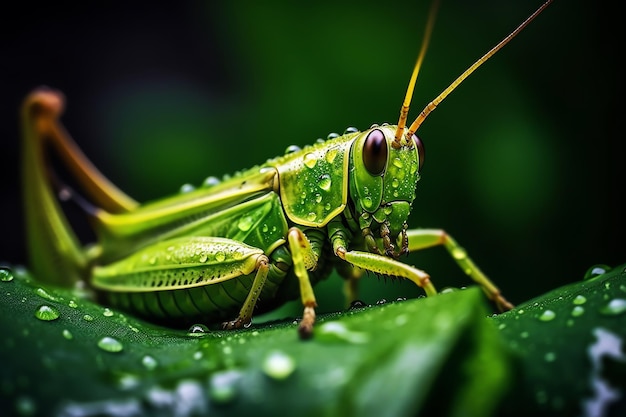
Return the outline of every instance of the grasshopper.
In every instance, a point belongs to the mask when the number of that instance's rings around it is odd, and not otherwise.
[[[62,93],[46,88],[35,89],[24,101],[22,111],[23,137],[23,185],[30,264],[36,274],[53,284],[68,286],[84,281],[113,306],[162,323],[221,323],[225,330],[250,326],[253,314],[267,311],[299,296],[304,308],[298,331],[303,339],[312,335],[317,303],[313,287],[334,269],[346,280],[347,298],[355,300],[358,280],[366,272],[413,281],[429,296],[438,294],[428,273],[400,261],[400,255],[442,244],[461,268],[502,311],[514,308],[450,235],[442,229],[409,229],[407,222],[424,162],[424,146],[415,133],[424,120],[462,81],[513,38],[552,1],[548,0],[504,39],[471,66],[426,107],[407,128],[410,101],[435,18],[431,10],[421,49],[409,83],[397,125],[375,125],[364,131],[349,129],[345,134],[300,149],[296,149],[220,181],[209,180],[200,188],[141,205],[112,184],[85,156],[59,122],[65,104]],[[71,227],[59,201],[66,199],[74,201],[86,212],[97,238],[95,243],[83,245]],[[58,179],[45,152],[53,148],[88,198],[83,197]]]

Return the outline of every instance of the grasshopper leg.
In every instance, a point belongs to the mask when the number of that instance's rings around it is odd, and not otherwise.
[[[475,282],[480,285],[490,300],[494,302],[500,311],[506,311],[512,309],[514,306],[504,298],[496,285],[481,271],[467,254],[467,253],[448,233],[441,229],[417,229],[407,231],[409,246],[409,250],[419,250],[435,246],[443,245],[465,274],[466,274]]]
[[[84,155],[63,128],[58,120],[64,109],[64,100],[61,93],[45,88],[40,88],[35,90],[25,98],[22,107],[22,143],[24,203],[26,215],[30,262],[33,269],[41,278],[55,284],[68,286],[85,277],[90,259],[83,250],[79,240],[73,231],[59,203],[51,176],[47,152],[52,148],[97,204],[114,212],[129,211],[138,204],[121,192],[104,177]]]
[[[400,277],[408,279],[423,289],[429,297],[438,293],[430,280],[430,276],[426,272],[386,256],[368,252],[356,251],[348,251],[340,246],[336,252],[338,256],[354,266],[379,274]]]
[[[315,310],[317,304],[307,270],[313,270],[317,264],[317,255],[312,248],[310,243],[305,234],[299,228],[291,228],[288,233],[288,241],[292,256],[294,271],[299,281],[301,298],[304,308],[302,319],[299,326],[299,332],[301,339],[311,338],[316,317]]]
[[[264,254],[257,259],[256,274],[252,286],[240,311],[238,317],[234,320],[222,323],[222,327],[225,329],[232,329],[244,327],[251,323],[253,312],[260,294],[265,283],[269,270],[269,260]]]

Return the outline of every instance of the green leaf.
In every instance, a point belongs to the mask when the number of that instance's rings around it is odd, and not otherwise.
[[[0,271],[0,326],[4,335],[0,343],[0,409],[12,415],[79,416],[305,415],[326,416],[435,415],[439,416],[540,415],[619,415],[626,410],[626,357],[623,340],[626,336],[626,264],[604,274],[554,290],[501,315],[488,316],[484,295],[476,288],[431,297],[372,306],[319,317],[313,340],[303,341],[297,337],[297,326],[291,319],[257,324],[242,331],[212,331],[197,325],[192,332],[158,326],[106,308],[63,289],[57,289],[37,283],[21,269]],[[604,397],[597,392],[603,386]]]
[[[300,341],[293,320],[255,325],[243,331],[212,331],[193,333],[156,326],[76,297],[70,291],[45,287],[22,274],[16,274],[15,280],[0,283],[0,321],[5,337],[0,344],[0,355],[3,365],[0,372],[2,410],[12,410],[19,415],[133,415],[303,415],[346,416],[415,415],[421,412],[435,412],[441,415],[490,415],[500,401],[508,382],[508,359],[493,324],[487,320],[483,297],[476,288],[435,297],[368,307],[320,317],[312,341]],[[446,401],[441,401],[440,392],[446,392]]]
[[[520,305],[516,309],[493,318],[505,341],[520,361],[515,379],[516,384],[501,408],[509,414],[517,415],[522,412],[532,412],[534,416],[575,415],[600,416],[611,412],[615,415],[626,415],[626,346],[624,342],[626,335],[626,264],[601,275],[562,287]]]

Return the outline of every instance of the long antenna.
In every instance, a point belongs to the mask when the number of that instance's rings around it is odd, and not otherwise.
[[[435,0],[431,5],[420,51],[408,86],[403,104],[400,112],[400,116],[395,134],[395,138],[392,145],[395,149],[400,148],[402,135],[406,124],[410,104],[412,97],[418,74],[420,69],[429,44],[439,3],[439,0]]]
[[[552,2],[552,0],[548,0],[543,4],[532,14],[525,20],[512,32],[501,41],[466,70],[440,94],[424,108],[420,114],[411,125],[406,133],[406,137],[410,138],[423,122],[428,115],[463,81],[473,72],[511,40],[520,32],[538,15]]]

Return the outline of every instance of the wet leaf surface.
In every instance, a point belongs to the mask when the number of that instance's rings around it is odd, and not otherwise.
[[[313,340],[299,341],[293,320],[256,324],[242,331],[214,331],[201,324],[182,330],[160,327],[78,297],[70,291],[41,285],[19,268],[3,274],[0,284],[0,325],[4,336],[0,344],[0,407],[11,415],[91,416],[296,415],[357,416],[404,415],[517,415],[522,414],[583,415],[583,409],[614,411],[624,407],[626,309],[619,300],[626,300],[626,276],[623,265],[599,276],[555,290],[499,316],[489,317],[484,297],[476,288],[425,298],[364,307],[319,317]]]

